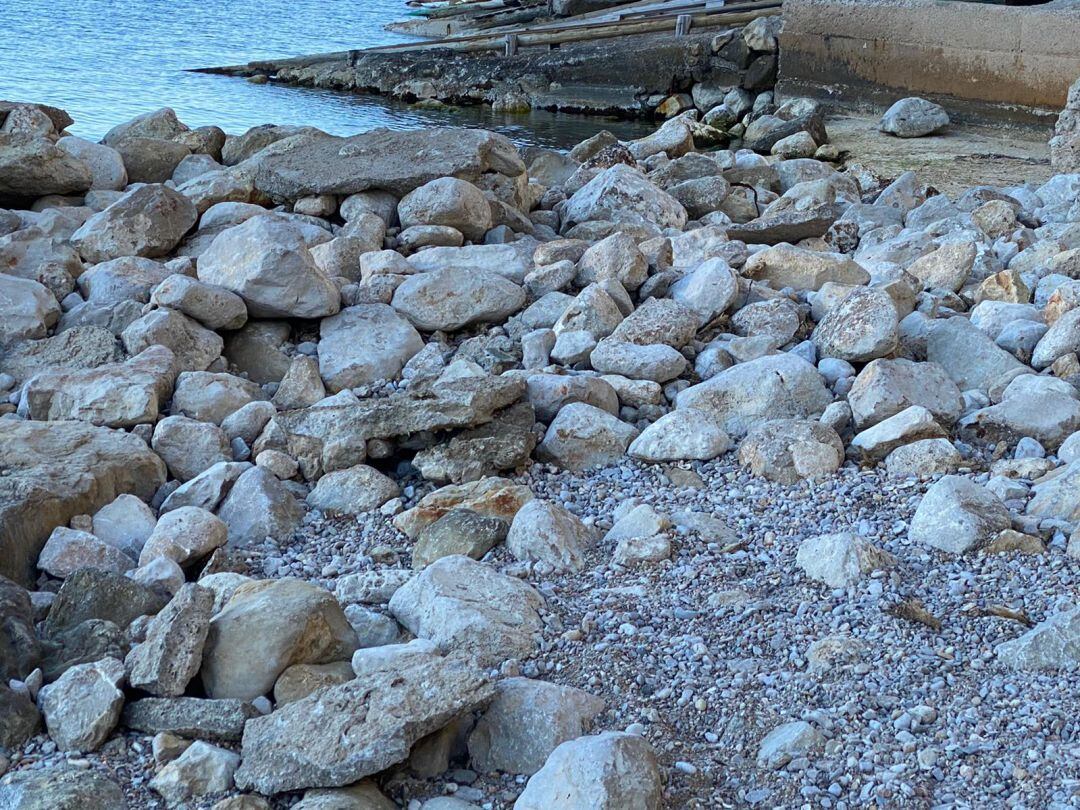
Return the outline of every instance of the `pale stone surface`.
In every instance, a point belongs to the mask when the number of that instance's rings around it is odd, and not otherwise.
[[[801,543],[796,558],[797,563],[811,579],[821,582],[832,588],[846,588],[855,584],[864,576],[875,570],[891,567],[897,562],[891,555],[875,547],[866,540],[851,532],[809,537]]]
[[[124,665],[116,659],[106,658],[95,663],[78,665],[69,669],[56,681],[42,688],[38,698],[38,705],[44,716],[49,735],[62,751],[92,752],[102,745],[117,724],[124,701],[124,695],[120,688],[124,681]]]
[[[424,347],[424,342],[414,327],[392,307],[384,304],[360,304],[343,310],[335,316],[323,319],[320,325],[319,368],[322,377],[331,392],[369,384],[379,380],[393,380],[398,378],[406,362]]]
[[[942,478],[927,490],[910,524],[909,536],[913,541],[953,554],[962,554],[987,542],[999,532],[1010,527],[1009,513],[1000,500],[985,488],[967,479],[952,474]]]
[[[557,570],[581,570],[585,565],[585,555],[596,542],[591,531],[576,516],[557,504],[534,499],[522,507],[514,518],[506,538],[506,545],[511,554],[519,560],[543,562]]]
[[[651,424],[629,445],[628,454],[643,461],[658,462],[688,460],[710,460],[724,454],[731,446],[731,439],[723,429],[721,422],[709,412],[692,408],[671,411]]]

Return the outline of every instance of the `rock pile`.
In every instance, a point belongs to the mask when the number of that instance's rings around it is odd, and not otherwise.
[[[692,492],[709,464],[731,464],[728,481],[812,491],[863,468],[885,479],[934,482],[896,532],[923,557],[953,562],[991,553],[1039,553],[1076,572],[1080,438],[1080,177],[1058,174],[1039,187],[974,188],[952,201],[908,173],[889,180],[813,158],[826,138],[814,103],[799,98],[754,112],[741,150],[698,151],[711,137],[694,113],[675,116],[650,137],[624,144],[599,135],[565,155],[531,148],[524,157],[500,135],[475,131],[378,132],[347,138],[274,126],[227,138],[216,128],[189,129],[168,109],[138,117],[94,145],[65,134],[66,116],[33,104],[0,112],[0,288],[0,736],[1,806],[102,802],[117,786],[73,781],[63,768],[35,770],[22,745],[43,727],[51,750],[89,755],[129,734],[151,735],[156,773],[122,788],[139,807],[151,791],[170,806],[265,807],[262,796],[309,791],[298,807],[392,807],[407,778],[440,778],[457,764],[461,790],[423,807],[469,807],[477,771],[522,775],[508,800],[520,808],[660,808],[670,751],[641,728],[590,734],[611,725],[604,701],[623,700],[597,679],[588,691],[545,680],[533,659],[585,637],[605,615],[562,615],[552,578],[654,577],[673,567],[687,535],[709,537],[712,553],[738,553],[749,543],[700,500],[675,509],[629,497],[604,514],[584,514],[558,480],[592,480],[605,492],[612,472],[657,469]],[[806,533],[787,561],[800,586],[838,595],[876,587],[906,562],[871,531],[832,527]],[[983,666],[1068,674],[1080,668],[1080,622],[1065,590],[1057,602],[1026,602],[1028,628],[986,651]],[[763,772],[802,773],[824,749],[828,724],[817,715],[729,731]],[[344,537],[319,569],[290,568],[282,556],[314,527],[334,526]],[[857,648],[828,638],[814,640],[811,666],[828,668]],[[728,590],[709,596],[715,615],[750,598]],[[704,648],[693,655],[723,690],[727,682]],[[640,632],[624,621],[595,650]],[[347,570],[342,561],[360,549],[366,561]]]

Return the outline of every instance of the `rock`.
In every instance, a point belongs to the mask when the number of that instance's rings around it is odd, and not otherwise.
[[[243,472],[254,466],[248,462],[219,462],[177,488],[165,499],[160,508],[162,514],[184,506],[193,506],[209,511],[215,511]]]
[[[388,501],[398,496],[400,489],[394,481],[371,467],[361,464],[342,470],[328,473],[321,477],[315,487],[307,497],[308,506],[330,514],[359,514],[377,509]]]
[[[509,523],[524,504],[533,499],[533,494],[527,487],[515,484],[504,478],[492,477],[464,484],[445,486],[421,498],[417,505],[394,518],[393,525],[411,539],[415,539],[421,531],[454,509],[468,509],[482,516],[501,519]]]
[[[669,289],[671,299],[696,313],[699,327],[704,326],[729,309],[736,299],[738,292],[738,282],[734,272],[723,259],[714,258],[707,260],[699,265],[691,272],[677,280]]]
[[[165,479],[165,467],[161,460],[136,436],[76,422],[34,422],[6,419],[0,421],[0,467],[8,472],[0,480],[0,574],[20,581],[29,578],[44,542],[56,526],[65,525],[76,515],[92,513],[125,492],[148,500]]]
[[[679,202],[655,186],[638,171],[623,164],[618,164],[602,171],[569,198],[562,211],[564,226],[597,220],[638,225],[649,224],[662,228],[669,227],[682,229],[687,221],[687,213]]]
[[[128,703],[124,708],[121,721],[125,727],[147,734],[170,733],[190,738],[209,739],[223,741],[240,741],[246,721],[260,714],[249,702],[233,699],[217,700],[189,697],[168,698],[144,698]]]
[[[589,355],[590,362],[594,369],[603,374],[613,374],[637,380],[650,380],[662,383],[667,382],[681,375],[688,365],[684,356],[674,348],[661,344],[648,345],[644,346],[610,339],[606,339],[599,342]]]
[[[233,788],[233,776],[240,764],[240,756],[233,752],[197,739],[176,759],[166,765],[149,781],[149,786],[163,797],[170,806],[184,803],[188,800],[206,795],[223,793]]]
[[[908,97],[895,102],[884,114],[879,124],[880,131],[903,138],[920,137],[936,133],[950,123],[948,115],[940,105],[918,97]]]
[[[247,404],[264,399],[262,389],[257,384],[231,374],[198,371],[181,373],[176,379],[176,386],[173,395],[173,413],[187,416],[198,421],[220,425],[227,417]]]
[[[963,464],[963,458],[949,440],[941,437],[916,441],[896,448],[885,459],[886,468],[890,476],[902,477],[913,476],[924,478],[954,472]]]
[[[548,810],[555,807],[567,810],[656,810],[661,806],[662,782],[658,763],[651,745],[643,737],[621,732],[606,732],[593,736],[585,736],[562,743],[551,753],[543,767],[531,777],[515,805],[515,810]]]
[[[689,408],[666,414],[649,426],[630,444],[627,452],[631,456],[650,463],[688,460],[710,460],[724,454],[731,446],[730,437],[725,433],[719,420],[706,411]]]
[[[25,589],[8,579],[0,576],[0,684],[5,684],[12,679],[20,680],[30,675],[40,662],[41,648],[34,631],[34,613],[30,597]]]
[[[43,769],[26,769],[17,772],[0,785],[0,806],[14,810],[127,810],[128,806],[123,791],[116,783],[95,770],[65,765],[60,765]]]
[[[1080,143],[1078,143],[1078,132],[1080,132],[1080,83],[1074,82],[1069,88],[1065,105],[1057,120],[1053,137],[1049,141],[1051,164],[1053,171],[1058,174],[1072,173],[1080,169]]]
[[[125,256],[160,257],[170,253],[195,223],[198,215],[194,205],[183,195],[164,185],[149,184],[140,186],[128,192],[105,209],[89,218],[71,237],[72,243],[86,261],[101,262]]]
[[[910,524],[909,536],[912,541],[933,547],[951,554],[962,554],[987,542],[1004,529],[1010,528],[1011,520],[1008,511],[998,498],[983,487],[968,479],[953,475],[946,475],[927,490]]]
[[[309,787],[329,787],[351,784],[406,759],[415,742],[490,700],[493,690],[475,664],[420,651],[406,658],[392,656],[365,669],[363,677],[321,691],[284,706],[269,715],[249,721],[244,732],[241,769],[236,774],[237,786],[269,794]]]
[[[38,567],[52,576],[62,580],[81,568],[89,568],[116,573],[123,573],[135,567],[135,561],[117,548],[102,541],[90,533],[69,529],[65,527],[57,527],[53,531],[45,545],[38,560]]]
[[[439,559],[414,576],[393,594],[389,605],[390,611],[401,624],[418,637],[431,640],[446,654],[454,650],[466,651],[483,666],[494,666],[511,657],[525,657],[533,653],[541,623],[539,612],[543,605],[541,596],[528,584],[496,572],[493,568],[463,556],[452,556]]]
[[[1049,329],[1038,342],[1031,357],[1031,365],[1037,369],[1043,369],[1051,365],[1060,357],[1080,350],[1080,308],[1074,308],[1065,313],[1052,324]]]
[[[807,420],[786,419],[767,421],[750,430],[739,447],[739,462],[750,468],[752,473],[782,484],[791,485],[802,479],[821,479],[836,471],[844,461],[844,445],[835,430],[821,423]]]
[[[275,407],[284,410],[290,410],[309,407],[325,399],[328,395],[319,370],[319,362],[313,358],[301,355],[293,358],[288,370],[282,379],[272,401]]]
[[[939,425],[930,411],[921,406],[916,405],[908,408],[859,433],[851,440],[850,447],[866,462],[875,462],[883,459],[901,446],[926,439],[947,438],[947,432]]]
[[[585,564],[585,554],[596,544],[592,533],[577,517],[557,504],[534,499],[523,506],[514,518],[506,538],[507,549],[518,560],[544,563],[556,570],[581,570]]]
[[[963,406],[960,390],[940,365],[930,362],[914,362],[903,358],[891,360],[881,359],[870,361],[858,375],[848,394],[848,399],[857,428],[864,429],[879,423],[914,405],[925,407],[932,413],[936,421],[948,425],[959,419]]]
[[[418,535],[412,554],[412,565],[414,569],[421,569],[441,558],[456,555],[464,555],[474,559],[480,559],[496,544],[506,538],[509,528],[508,522],[498,518],[483,516],[469,509],[452,509],[437,520],[424,528]]]
[[[367,780],[362,781],[344,788],[307,790],[302,801],[292,807],[299,810],[397,810],[397,805],[383,795],[374,782]]]
[[[168,602],[168,597],[136,583],[124,575],[90,568],[84,568],[76,571],[66,579],[50,609],[46,623],[46,635],[53,636],[60,632],[74,627],[90,619],[101,619],[113,623],[122,630],[139,616],[156,614]]]
[[[300,663],[326,663],[347,659],[357,647],[356,637],[339,604],[329,591],[304,581],[289,578],[248,583],[239,587],[224,608],[211,621],[203,655],[201,678],[208,697],[251,699],[269,693],[278,677],[289,666]]]
[[[120,688],[124,680],[124,665],[116,659],[107,658],[92,664],[81,664],[68,669],[59,679],[41,689],[38,700],[50,736],[61,750],[87,752],[97,750],[117,725],[125,697]]]
[[[836,589],[848,588],[854,585],[865,575],[879,569],[892,567],[896,562],[893,556],[879,549],[851,531],[808,538],[801,543],[795,561],[810,578]]]
[[[526,465],[538,440],[533,429],[536,421],[534,409],[527,403],[519,403],[501,412],[490,422],[477,428],[461,432],[446,442],[433,445],[417,453],[411,462],[427,480],[458,483],[477,480]]]
[[[762,741],[758,749],[757,760],[758,767],[775,770],[783,767],[795,757],[805,755],[823,746],[824,738],[820,731],[804,721],[795,721],[778,726],[770,731]]]
[[[417,272],[429,272],[440,269],[455,270],[461,275],[465,275],[477,269],[500,275],[517,284],[523,284],[525,277],[535,268],[532,256],[535,242],[523,239],[519,242],[507,244],[480,244],[461,247],[431,247],[410,255],[406,263],[399,264],[400,255],[393,261],[394,271],[409,274]]]
[[[1026,506],[1026,514],[1041,517],[1054,518],[1075,523],[1080,515],[1080,465],[1074,461],[1069,463],[1054,477],[1036,483],[1033,489],[1033,496]]]
[[[358,603],[386,605],[397,590],[409,580],[412,575],[409,571],[402,569],[382,569],[350,574],[339,578],[334,592],[339,602],[346,605]]]
[[[342,661],[326,664],[297,664],[285,669],[274,684],[274,702],[279,706],[299,700],[322,689],[352,680],[355,676],[350,662]]]
[[[28,137],[0,132],[0,196],[24,197],[32,199],[51,194],[64,194],[79,193],[89,189],[93,181],[93,175],[87,163],[43,137]]]
[[[15,691],[4,684],[0,684],[0,746],[9,749],[20,749],[28,739],[38,733],[41,723],[41,717],[33,702],[27,694]],[[5,788],[0,782],[0,802],[5,800]]]
[[[129,354],[135,355],[155,345],[163,346],[171,350],[175,358],[177,370],[200,371],[206,370],[221,354],[224,340],[214,332],[206,329],[196,322],[176,311],[168,309],[158,309],[150,312],[130,324],[123,330],[121,337],[125,348]]]
[[[159,421],[153,433],[152,448],[165,462],[172,476],[182,482],[188,481],[217,463],[232,460],[232,451],[224,432],[217,426],[180,416],[169,416]]]
[[[934,321],[927,338],[927,361],[941,365],[961,390],[978,389],[986,391],[998,380],[1008,374],[1014,374],[1019,370],[1023,370],[1027,367],[1008,352],[998,347],[982,330],[963,318],[950,318],[944,321]]]
[[[367,385],[380,380],[394,380],[398,378],[405,363],[424,347],[424,343],[416,329],[390,306],[383,304],[360,304],[343,310],[338,314],[323,320],[320,325],[319,368],[322,377],[331,392]]]
[[[152,345],[123,363],[107,364],[84,370],[62,369],[43,371],[26,381],[20,408],[31,419],[48,421],[77,420],[114,428],[128,428],[141,424],[153,424],[157,419],[161,409],[173,393],[173,382],[176,376],[176,358],[172,351],[163,346]]]
[[[289,539],[303,516],[303,508],[290,491],[272,473],[257,467],[252,467],[241,473],[218,508],[218,517],[228,526],[229,544],[240,547],[262,542],[268,537],[280,542]]]
[[[977,254],[977,246],[972,240],[947,243],[918,258],[906,268],[906,272],[922,283],[924,289],[959,291],[967,281],[972,271]]]
[[[308,248],[302,235],[293,224],[276,216],[256,216],[219,234],[198,260],[198,279],[206,283],[222,287],[239,295],[244,301],[251,316],[258,318],[274,317],[319,318],[335,314],[340,308],[340,294],[336,286],[317,265]]]
[[[395,291],[391,305],[422,331],[453,331],[475,323],[492,322],[501,323],[524,306],[526,298],[524,289],[497,274],[476,270],[466,275],[454,270],[436,270],[409,276]]]
[[[34,281],[0,273],[0,344],[26,338],[44,338],[60,317],[60,308],[52,294],[46,287]]]
[[[779,244],[756,253],[748,259],[741,272],[744,276],[753,279],[763,281],[776,289],[791,287],[796,289],[819,290],[827,283],[850,285],[862,285],[869,282],[870,276],[864,268],[843,254],[811,250],[786,244]]]
[[[628,291],[637,290],[648,277],[648,261],[638,248],[633,238],[626,233],[616,232],[588,248],[582,255],[578,263],[576,276],[577,284],[582,287],[606,279],[615,279]]]
[[[399,201],[397,209],[402,229],[417,225],[437,225],[453,227],[461,232],[469,241],[479,241],[492,226],[491,209],[483,193],[473,184],[455,177],[443,177],[431,181],[408,193]]]
[[[897,312],[890,296],[882,290],[868,287],[857,287],[829,312],[813,331],[812,338],[820,356],[837,358],[853,362],[865,362],[891,354],[898,345],[899,335]]]
[[[129,683],[132,687],[160,697],[179,696],[183,694],[188,684],[199,670],[214,602],[214,592],[193,583],[183,586],[168,604],[151,621],[147,629],[145,640],[131,651],[125,660]]]
[[[630,444],[639,434],[637,429],[600,409],[584,403],[571,403],[562,408],[551,423],[543,439],[537,448],[538,457],[567,469],[582,470],[609,464],[621,458]]]
[[[679,393],[676,402],[678,410],[699,409],[712,414],[721,421],[725,431],[732,436],[742,436],[761,420],[792,418],[804,419],[821,413],[833,399],[816,367],[792,353],[767,356],[739,364]]]
[[[172,274],[154,288],[149,301],[159,307],[176,309],[211,330],[231,330],[240,328],[246,323],[248,314],[246,305],[241,297],[230,291],[181,274]]]
[[[1080,606],[1052,615],[1017,638],[997,645],[995,649],[998,660],[1006,666],[1023,671],[1070,671],[1080,668]]]
[[[295,136],[276,146],[264,150],[251,161],[257,188],[275,199],[287,201],[314,194],[349,195],[368,190],[384,190],[399,198],[430,181],[446,177],[454,177],[471,182],[479,181],[485,173],[495,172],[511,177],[522,174],[525,168],[513,144],[502,135],[479,129],[453,128],[431,128],[401,131],[378,128],[352,137],[342,138],[319,134]]]
[[[519,677],[505,679],[497,684],[495,696],[467,740],[472,767],[482,772],[500,772],[531,775],[540,770],[553,750],[564,742],[577,738],[588,732],[593,720],[604,710],[604,700],[578,689]]]

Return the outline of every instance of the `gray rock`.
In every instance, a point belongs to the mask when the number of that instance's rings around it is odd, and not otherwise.
[[[933,547],[951,554],[962,554],[987,542],[1002,530],[1010,528],[1011,520],[1008,511],[998,498],[986,489],[970,480],[956,475],[948,475],[939,480],[927,490],[910,524],[909,535],[912,541]]]
[[[759,746],[757,757],[757,765],[771,770],[781,768],[797,756],[802,756],[821,748],[824,743],[824,738],[820,731],[805,721],[794,721],[776,727],[767,734]]]
[[[61,765],[38,770],[30,769],[18,771],[0,785],[0,805],[7,810],[127,810],[128,806],[122,789],[113,781],[95,770]]]
[[[837,358],[853,362],[865,362],[889,355],[896,349],[899,338],[898,319],[896,309],[890,296],[880,289],[865,287],[856,287],[838,305],[831,309],[814,330],[812,338],[820,356]]]
[[[526,297],[523,289],[500,275],[478,270],[466,273],[448,269],[410,275],[395,291],[391,305],[422,331],[453,331],[475,323],[492,322],[501,323],[524,306]]]
[[[171,807],[205,795],[224,793],[233,788],[233,777],[240,763],[240,756],[232,751],[208,743],[197,739],[176,759],[164,766],[149,782],[149,787],[161,795]]]
[[[1017,670],[1030,671],[1050,670],[1069,671],[1080,668],[1080,606],[1056,614],[1039,623],[1016,639],[999,644],[995,650],[998,660],[1003,664]]]
[[[687,221],[687,213],[678,201],[658,188],[635,169],[620,163],[602,171],[569,198],[561,213],[565,226],[596,220],[630,224],[650,224],[662,228],[669,227],[682,229]]]
[[[239,587],[225,606],[212,620],[203,653],[201,678],[208,697],[251,699],[269,693],[278,677],[289,666],[300,663],[327,663],[347,659],[357,647],[356,637],[338,602],[329,591],[310,583],[290,578],[247,583]]]
[[[399,487],[394,481],[371,467],[362,464],[323,475],[306,499],[308,506],[330,514],[359,514],[376,509],[399,495]]]
[[[127,326],[120,335],[128,354],[135,355],[155,345],[164,346],[173,352],[178,370],[205,371],[223,352],[223,340],[216,333],[203,327],[195,321],[174,310],[168,309],[159,309],[147,313]]]
[[[452,509],[422,530],[417,537],[412,556],[413,568],[420,569],[441,558],[456,555],[464,555],[474,559],[480,559],[495,545],[505,539],[509,530],[508,522],[499,518],[483,516],[469,509]]]
[[[686,408],[666,414],[649,426],[630,444],[627,452],[632,457],[651,462],[690,460],[710,460],[721,455],[731,447],[730,437],[724,431],[720,420],[708,412],[691,408]]]
[[[856,584],[863,576],[879,569],[892,567],[896,562],[892,555],[877,548],[851,531],[808,538],[801,543],[795,561],[811,579],[821,582],[832,588],[846,588]]]
[[[482,665],[497,665],[507,658],[530,656],[537,646],[535,636],[541,628],[540,611],[544,604],[540,595],[529,585],[499,573],[489,566],[462,556],[448,556],[435,561],[398,589],[390,600],[390,611],[404,627],[420,638],[432,640],[445,654],[457,650],[466,651]]]
[[[323,319],[320,325],[319,368],[322,377],[331,392],[370,384],[378,380],[394,380],[398,378],[405,363],[424,347],[424,343],[416,329],[390,306],[383,304],[362,304],[346,308],[336,315]]]
[[[165,307],[177,310],[212,330],[231,330],[241,328],[247,321],[247,308],[242,298],[230,291],[181,274],[172,274],[154,288],[149,301],[159,307]]]
[[[128,192],[110,206],[88,219],[71,237],[72,243],[86,261],[102,262],[124,256],[139,256],[151,258],[168,255],[197,221],[197,211],[188,198],[166,186],[153,184],[140,186]]]
[[[249,721],[244,731],[241,768],[236,775],[237,786],[268,794],[310,787],[331,787],[351,784],[406,759],[414,743],[488,701],[494,691],[475,665],[429,652],[405,658],[389,658],[384,666],[374,665],[365,670],[364,677],[318,692],[283,707],[269,715]]]
[[[36,281],[3,274],[0,279],[0,341],[6,343],[20,339],[29,338],[33,339],[45,337],[60,317],[61,311],[52,293],[44,286]]]
[[[269,536],[280,542],[291,537],[303,516],[303,507],[286,487],[272,473],[257,467],[248,467],[236,480],[218,508],[218,517],[228,526],[229,544],[240,547],[262,542]]]
[[[29,137],[0,132],[0,195],[28,198],[38,198],[45,195],[78,193],[89,189],[93,181],[93,174],[87,163],[61,148],[45,137]]]
[[[183,586],[168,604],[151,621],[147,628],[145,640],[131,651],[125,660],[129,683],[132,687],[160,697],[180,696],[199,670],[214,602],[214,592],[193,583]]]
[[[198,276],[201,281],[224,288],[237,294],[243,299],[251,317],[270,317],[319,318],[335,314],[340,308],[340,294],[336,286],[317,265],[302,235],[292,223],[275,216],[256,216],[219,234],[198,260]]]
[[[562,810],[656,810],[661,806],[662,782],[658,763],[652,747],[643,737],[619,732],[606,732],[593,736],[585,736],[562,743],[551,753],[543,767],[531,777],[515,805],[516,810],[547,810],[558,807]]]
[[[472,767],[482,772],[502,771],[506,773],[532,775],[541,769],[555,747],[588,733],[593,721],[604,709],[604,700],[576,688],[517,677],[503,680],[497,683],[495,697],[478,721],[468,740],[469,754]]]
[[[81,664],[68,669],[59,679],[41,689],[37,700],[50,736],[61,750],[87,752],[97,750],[117,725],[125,697],[120,688],[124,680],[124,665],[116,659],[107,658],[92,664]]]
[[[173,477],[182,482],[186,482],[216,464],[232,460],[232,451],[227,438],[222,430],[213,424],[198,421],[182,416],[169,416],[159,421],[153,433],[152,448],[164,461]]]
[[[821,479],[835,472],[844,461],[844,445],[835,430],[822,423],[808,420],[784,419],[763,422],[749,431],[739,447],[739,459],[752,473],[789,486],[802,479]]]
[[[879,124],[879,129],[883,132],[903,138],[921,137],[935,133],[947,126],[950,122],[948,115],[940,105],[918,97],[908,97],[895,102],[884,114]]]
[[[454,177],[443,177],[431,181],[408,193],[398,203],[397,210],[402,229],[417,225],[437,225],[453,227],[461,232],[469,241],[479,241],[492,226],[491,208],[482,191],[471,183]]]
[[[123,573],[135,567],[135,561],[117,548],[102,541],[90,533],[69,529],[65,527],[57,527],[50,536],[44,547],[38,560],[38,567],[52,576],[62,580],[81,568],[90,568],[117,573]]]
[[[168,596],[149,589],[120,574],[87,568],[76,571],[65,580],[49,612],[46,622],[46,634],[52,636],[66,629],[72,628],[90,619],[106,620],[123,630],[139,616],[156,614],[168,601]]]
[[[233,699],[214,700],[190,697],[174,697],[170,698],[145,698],[127,703],[120,718],[123,726],[150,735],[165,732],[175,734],[183,737],[224,741],[240,741],[246,721],[260,714],[249,702]]]
[[[941,424],[948,425],[959,419],[963,406],[960,390],[939,364],[928,362],[915,362],[905,359],[879,359],[868,363],[858,375],[848,394],[848,399],[857,428],[865,429],[893,416],[914,405],[919,405],[928,409]]]
[[[506,539],[507,550],[518,560],[543,563],[557,570],[580,570],[584,567],[586,554],[595,545],[595,539],[591,531],[576,516],[557,504],[535,499],[522,506],[515,516]]]
[[[564,406],[552,421],[543,439],[537,448],[537,457],[571,470],[583,470],[612,463],[623,456],[631,442],[638,437],[640,431],[603,410],[584,403],[575,402]]]

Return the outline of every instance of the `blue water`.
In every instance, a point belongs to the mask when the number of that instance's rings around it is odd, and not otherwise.
[[[64,108],[75,120],[71,132],[97,140],[113,126],[143,112],[170,105],[188,126],[216,125],[233,134],[262,123],[312,125],[336,134],[352,134],[380,126],[402,129],[447,123],[500,130],[519,142],[567,147],[606,127],[626,138],[642,133],[642,125],[539,112],[522,115],[492,113],[489,107],[431,111],[357,94],[248,83],[241,79],[185,72],[186,69],[357,48],[406,40],[383,29],[386,23],[406,16],[405,0],[0,0],[0,99],[42,102]]]

